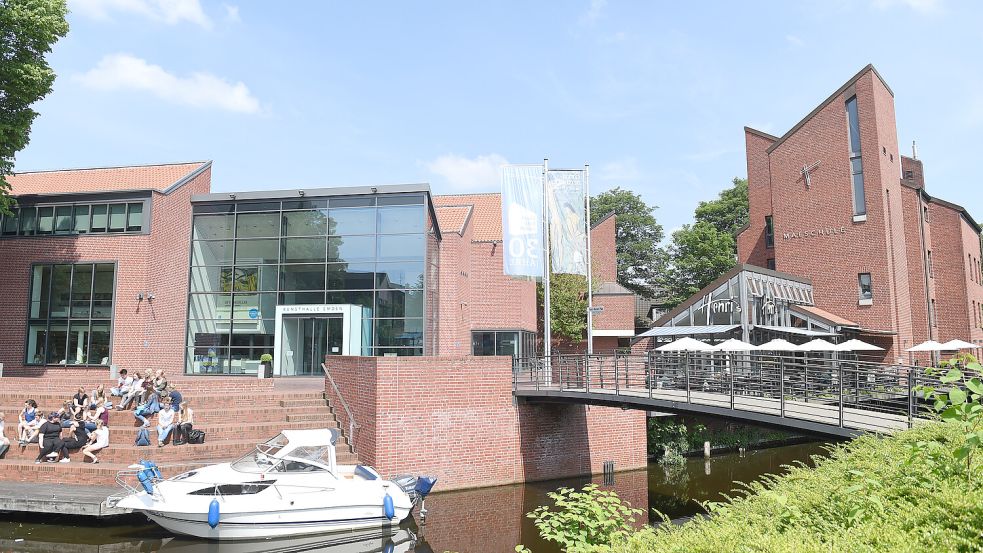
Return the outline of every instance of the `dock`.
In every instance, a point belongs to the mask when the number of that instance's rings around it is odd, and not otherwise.
[[[130,509],[110,508],[106,503],[106,497],[121,490],[116,487],[71,485],[67,484],[51,484],[16,482],[0,482],[0,511],[29,512],[56,512],[64,515],[98,517],[118,516],[132,513]]]

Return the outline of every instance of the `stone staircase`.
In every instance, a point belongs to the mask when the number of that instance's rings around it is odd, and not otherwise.
[[[81,382],[56,382],[49,378],[5,378],[0,378],[0,412],[5,413],[6,425],[4,434],[11,441],[11,449],[0,462],[0,480],[97,485],[114,485],[116,472],[139,460],[150,460],[162,466],[166,477],[200,466],[232,460],[248,452],[258,443],[268,439],[285,429],[339,428],[334,412],[323,391],[323,382],[315,379],[305,383],[286,383],[281,389],[273,381],[247,378],[205,377],[172,379],[172,383],[195,410],[195,428],[206,432],[205,444],[168,445],[156,447],[156,417],[150,418],[151,446],[142,447],[133,445],[141,423],[128,411],[111,411],[110,416],[110,446],[98,455],[100,463],[93,465],[79,452],[73,452],[70,463],[33,463],[38,451],[37,442],[21,448],[17,442],[18,415],[26,399],[34,399],[44,413],[56,410],[74,394],[80,384],[89,392],[101,383],[108,389],[112,383],[89,376]],[[339,464],[353,464],[359,462],[344,435],[338,442],[337,457]]]

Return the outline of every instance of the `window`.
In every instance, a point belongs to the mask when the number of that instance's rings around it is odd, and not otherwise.
[[[110,348],[115,280],[115,266],[111,264],[87,264],[73,264],[35,265],[32,269],[30,284],[30,316],[27,334],[25,364],[92,365],[107,365],[110,361]]]
[[[766,265],[768,269],[772,270],[776,270],[776,262],[775,258],[768,258],[766,262]]]
[[[936,303],[934,298],[930,300],[930,314],[929,312],[931,326],[936,328],[937,324],[937,320]]]
[[[932,251],[928,249],[927,254],[927,263],[928,273],[930,278],[934,278],[934,273],[933,260]]]
[[[861,157],[860,126],[856,95],[846,101],[846,107],[848,122],[848,131],[850,151],[851,176],[854,208],[854,217],[866,216],[865,188],[864,190],[863,166]]]
[[[123,232],[136,233],[144,231],[144,202],[132,202],[130,203],[98,204],[66,204],[51,206],[32,206],[13,209],[13,216],[4,217],[0,227],[0,236],[66,235],[113,232]]]
[[[472,353],[476,356],[510,355],[516,357],[534,355],[535,341],[534,333],[523,331],[474,331],[472,335]]]
[[[774,237],[773,216],[765,216],[765,242],[766,248],[774,248]]]
[[[873,296],[872,291],[872,281],[870,273],[861,273],[858,275],[859,289],[859,299],[863,301],[871,301]]]
[[[927,206],[923,206],[923,218],[925,223],[930,223],[930,214],[929,210]]]

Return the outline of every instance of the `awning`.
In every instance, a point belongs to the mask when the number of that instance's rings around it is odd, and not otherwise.
[[[729,325],[716,325],[694,326],[658,327],[652,328],[647,331],[636,336],[636,338],[651,337],[674,336],[705,335],[712,334],[727,333],[741,326],[736,324]]]
[[[826,332],[810,330],[796,327],[790,327],[768,326],[758,325],[753,328],[756,328],[776,332],[792,334],[811,337],[827,337],[838,336],[839,334],[831,332]]]

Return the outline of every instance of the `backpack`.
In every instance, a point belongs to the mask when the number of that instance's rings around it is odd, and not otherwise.
[[[200,430],[194,429],[188,432],[187,439],[187,444],[201,444],[205,443],[205,432]]]
[[[135,446],[150,446],[150,437],[148,429],[142,427],[138,432],[135,442]]]

